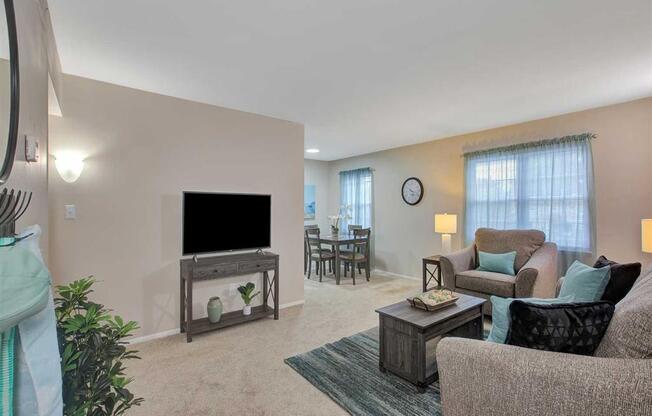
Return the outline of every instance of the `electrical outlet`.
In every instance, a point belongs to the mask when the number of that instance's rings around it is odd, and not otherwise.
[[[239,294],[238,289],[239,285],[240,286],[242,285],[239,283],[232,283],[230,286],[229,290],[229,294],[232,296],[236,296]]]
[[[64,218],[67,220],[72,220],[76,219],[76,206],[74,205],[65,205],[65,209]]]

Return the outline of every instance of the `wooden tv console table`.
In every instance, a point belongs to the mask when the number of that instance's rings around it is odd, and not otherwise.
[[[194,259],[180,259],[180,331],[186,333],[187,342],[191,342],[194,335],[266,317],[273,314],[276,321],[279,317],[279,255],[268,252],[247,253],[217,256]],[[252,308],[251,315],[243,315],[241,310],[224,313],[218,323],[209,323],[208,318],[192,319],[192,308],[193,282],[218,279],[250,274],[263,273],[263,287],[261,291],[263,298],[263,304]],[[268,305],[270,294],[273,302],[273,306]],[[270,281],[269,271],[275,272]]]

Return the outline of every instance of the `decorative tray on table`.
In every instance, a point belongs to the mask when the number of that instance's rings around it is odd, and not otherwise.
[[[455,303],[460,298],[451,291],[447,289],[442,289],[440,290],[432,290],[407,299],[411,306],[420,309],[427,311],[435,311]]]

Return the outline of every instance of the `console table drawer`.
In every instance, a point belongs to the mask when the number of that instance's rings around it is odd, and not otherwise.
[[[268,260],[264,260],[241,262],[238,265],[238,272],[242,273],[249,272],[254,272],[262,270],[268,270],[272,268],[276,265],[276,262],[273,258]]]
[[[230,264],[222,264],[209,266],[199,267],[195,267],[193,270],[193,278],[198,279],[203,279],[218,276],[231,275],[237,273],[238,269],[238,263],[232,263]]]

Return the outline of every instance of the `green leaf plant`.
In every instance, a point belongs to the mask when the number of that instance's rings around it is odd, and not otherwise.
[[[260,292],[253,293],[255,289],[255,284],[249,281],[246,285],[242,285],[238,287],[238,290],[245,305],[250,305],[251,302]]]
[[[131,359],[139,359],[136,351],[127,349],[126,339],[139,327],[135,321],[126,322],[119,316],[113,316],[103,305],[92,302],[88,298],[91,293],[95,279],[91,276],[57,287],[59,297],[55,298],[55,306],[63,385],[64,416],[103,416],[124,415],[132,406],[139,406],[144,400],[134,396],[127,387],[133,378],[126,377],[123,361]]]

